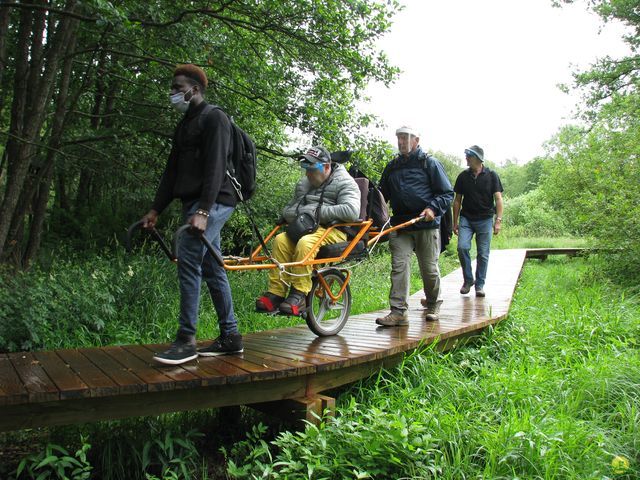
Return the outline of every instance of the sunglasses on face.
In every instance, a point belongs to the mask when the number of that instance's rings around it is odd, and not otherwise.
[[[306,170],[318,170],[323,169],[324,163],[320,162],[315,162],[317,163],[311,164],[306,162],[301,164],[301,167]]]

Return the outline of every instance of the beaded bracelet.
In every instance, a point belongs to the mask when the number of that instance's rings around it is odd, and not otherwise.
[[[195,213],[198,215],[204,216],[205,217],[209,217],[209,213],[206,211],[201,209],[197,209]]]

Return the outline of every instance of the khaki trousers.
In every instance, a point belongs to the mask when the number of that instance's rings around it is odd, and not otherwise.
[[[390,233],[390,248],[392,256],[392,261],[390,299],[391,312],[404,313],[408,308],[408,299],[410,295],[410,265],[412,254],[416,254],[423,283],[424,292],[428,303],[434,304],[441,299],[440,290],[440,274],[438,260],[440,249],[439,229],[424,229],[412,231],[396,231]]]
[[[318,240],[327,229],[318,226],[317,231],[301,238],[295,245],[284,232],[277,235],[274,240],[272,248],[272,255],[279,262],[283,263],[300,261],[316,246],[314,253],[309,259],[314,259],[319,248],[324,245],[342,242],[346,241],[347,237],[345,233],[334,228],[321,243],[317,244]],[[299,291],[307,294],[311,289],[312,284],[311,275],[314,266],[308,265],[289,269],[293,276],[284,271],[281,278],[279,269],[269,269],[269,283],[268,292],[283,297],[288,297],[288,283]]]

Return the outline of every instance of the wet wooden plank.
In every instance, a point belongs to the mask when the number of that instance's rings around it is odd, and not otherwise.
[[[175,388],[176,382],[168,375],[162,371],[162,367],[153,365],[151,362],[142,360],[129,351],[122,347],[118,346],[110,346],[106,347],[102,347],[102,351],[106,353],[123,366],[128,371],[133,373],[145,383],[148,391],[158,391],[171,390]]]
[[[98,397],[118,394],[120,390],[118,385],[107,375],[76,349],[56,350],[56,352],[60,357],[88,387],[92,397]]]
[[[295,375],[307,375],[315,372],[315,368],[314,364],[303,357],[279,350],[274,351],[264,348],[258,348],[254,345],[250,346],[245,345],[245,353],[246,353],[255,357],[264,358],[266,365],[272,365],[276,362],[286,368],[292,369],[295,371]]]
[[[303,361],[309,362],[315,365],[316,369],[333,369],[346,367],[358,362],[358,359],[347,356],[341,356],[337,353],[324,351],[320,352],[309,352],[305,346],[293,346],[289,344],[284,348],[280,342],[264,339],[262,340],[252,340],[248,347],[259,351],[274,352],[283,352],[282,355],[287,355],[299,358]]]
[[[153,360],[153,355],[154,351],[146,346],[142,345],[129,345],[121,347],[122,349],[138,359],[143,365],[150,366],[155,371],[161,372],[165,376],[174,381],[174,388],[194,388],[199,387],[202,383],[202,377],[195,372],[191,372],[184,369],[182,365],[163,365]]]
[[[309,341],[299,337],[292,333],[287,333],[277,332],[277,335],[271,335],[270,337],[278,340],[284,345],[288,344],[301,345],[306,346],[309,351],[318,351],[325,350],[334,351],[341,354],[352,356],[374,352],[380,350],[374,346],[357,344],[355,339],[339,335],[328,337],[316,337]]]
[[[85,398],[91,395],[89,387],[75,373],[66,362],[59,357],[55,351],[37,351],[33,353],[35,359],[37,360],[59,390],[61,399],[76,398]]]
[[[247,369],[243,368],[232,363],[225,362],[222,358],[224,356],[216,356],[212,357],[202,357],[198,359],[197,368],[205,371],[216,372],[223,375],[227,384],[238,384],[251,382],[252,378],[252,372]]]
[[[252,381],[268,380],[275,379],[277,375],[281,378],[283,374],[277,371],[277,369],[264,364],[260,358],[252,356],[251,354],[240,353],[235,355],[226,355],[217,357],[220,361],[250,372]]]
[[[59,399],[60,393],[56,386],[46,373],[36,358],[29,352],[19,352],[15,353],[9,353],[8,357],[11,361],[28,394],[28,399],[30,403],[46,402]]]
[[[9,358],[6,354],[0,354],[0,406],[6,405],[10,405],[28,402],[28,393],[22,381],[19,377]]]
[[[343,359],[347,359],[344,357],[304,353],[303,348],[293,348],[289,345],[283,346],[276,343],[270,343],[267,341],[253,340],[249,342],[245,342],[245,350],[266,352],[268,354],[280,356],[302,362],[303,364],[314,365],[337,361]]]
[[[108,376],[118,387],[119,394],[132,394],[147,391],[147,384],[141,379],[109,355],[105,350],[98,348],[83,348],[77,350],[85,357]]]

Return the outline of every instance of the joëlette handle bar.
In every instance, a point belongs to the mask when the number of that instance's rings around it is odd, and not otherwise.
[[[152,228],[150,229],[146,229],[151,235],[155,241],[157,241],[163,251],[170,261],[177,262],[177,258],[156,229]],[[140,220],[129,227],[127,231],[125,246],[127,252],[131,252],[132,249],[131,242],[132,237],[135,231],[141,228],[144,222]]]
[[[205,236],[201,234],[200,239],[205,245],[207,249],[219,265],[226,269],[234,269],[242,270],[251,268],[254,265],[248,265],[233,267],[226,264],[224,259],[208,240]],[[381,231],[378,235],[386,235],[393,231],[399,230],[424,220],[424,215],[421,215],[408,221]],[[313,260],[308,259],[309,254],[302,261],[294,262],[288,262],[280,265],[284,267],[298,266],[303,264],[310,265],[327,262],[327,259]],[[186,230],[191,229],[190,225],[184,225],[178,229],[174,238],[174,251],[177,256],[177,244],[182,233]],[[371,224],[371,221],[367,221],[365,227],[365,231],[361,231],[352,242],[352,247],[347,249],[349,251],[354,247],[355,241],[359,240]],[[248,259],[257,259],[261,247],[259,246]],[[278,224],[264,241],[268,241],[273,236],[280,226]],[[276,268],[276,264],[260,265],[266,268]],[[339,261],[343,260],[346,256],[344,253],[338,258],[333,259]],[[367,246],[369,247],[374,243],[375,239],[368,241]],[[335,227],[335,225],[328,229],[322,238],[327,235],[329,230]]]
[[[377,242],[377,238],[388,234],[394,231],[402,229],[412,225],[423,220],[425,215],[421,215],[405,222],[389,228],[383,230],[378,233],[378,236],[372,239],[367,242],[367,246],[369,247]]]
[[[223,257],[219,253],[210,242],[204,235],[203,233],[199,233],[199,239],[202,241],[209,252],[220,266],[224,268],[225,264]],[[174,237],[173,248],[173,255],[177,258],[178,247],[178,243],[181,235],[188,231],[192,229],[191,225],[186,224],[180,227],[176,232]]]
[[[263,269],[272,268],[276,268],[277,264],[264,264],[258,265],[250,264],[231,266],[227,264],[219,252],[201,232],[199,238],[218,264],[225,269],[236,270],[245,270],[253,268],[259,268]],[[381,231],[378,235],[386,235],[391,232],[407,227],[423,220],[425,216],[421,215],[408,221]],[[176,231],[173,242],[173,251],[172,256],[177,259],[178,245],[181,236],[187,231],[192,230],[191,225],[183,225]],[[286,267],[297,266],[305,264],[309,264],[326,263],[327,259],[311,260],[305,257],[302,261],[284,263],[279,266]],[[242,260],[250,260],[254,259],[263,260],[267,259],[258,257],[261,247],[258,247],[249,258]],[[371,224],[371,221],[366,221],[365,230],[360,232],[355,240],[359,240]],[[281,226],[276,226],[264,241],[268,241]],[[343,260],[346,255],[345,254],[333,260],[339,261]],[[371,246],[375,242],[375,238],[369,241],[367,246]],[[327,236],[328,231],[323,235]],[[347,250],[350,251],[353,246]]]

